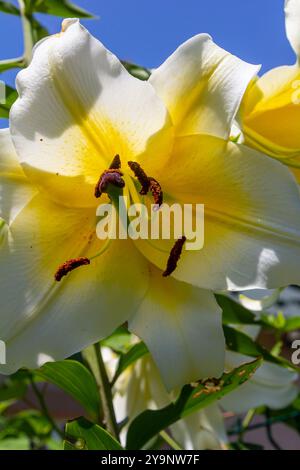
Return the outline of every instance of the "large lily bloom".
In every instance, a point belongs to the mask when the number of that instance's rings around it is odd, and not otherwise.
[[[221,323],[221,312],[210,290],[277,287],[299,281],[299,260],[300,209],[298,188],[288,170],[282,170],[280,164],[252,150],[228,141],[232,124],[245,90],[258,69],[220,49],[208,35],[199,35],[186,42],[145,83],[132,77],[115,57],[76,20],[65,20],[61,33],[41,41],[35,48],[31,65],[17,76],[17,86],[20,96],[10,114],[10,130],[0,132],[0,174],[1,216],[5,222],[1,232],[2,243],[0,252],[1,288],[0,336],[7,344],[7,364],[1,367],[1,372],[10,373],[22,366],[33,368],[48,360],[67,357],[106,336],[127,320],[129,328],[144,340],[154,356],[168,388],[174,388],[192,380],[221,374],[224,366],[224,340]],[[165,201],[205,203],[205,246],[200,252],[183,251],[176,270],[168,277],[163,277],[172,248],[169,242],[114,240],[107,245],[96,237],[96,208],[95,187],[100,175],[111,166],[113,159],[121,167],[127,196],[134,202],[141,200],[138,183],[128,161],[138,163],[145,173],[156,179],[163,189]],[[67,275],[59,282],[54,281],[54,274],[62,263],[80,257],[90,261]],[[109,200],[104,193],[100,202]]]
[[[285,12],[287,37],[296,54],[297,58],[295,65],[278,67],[268,72],[260,78],[255,79],[248,89],[242,102],[240,119],[246,144],[271,156],[279,159],[293,170],[299,182],[300,180],[300,25],[300,0],[285,0]]]
[[[280,409],[286,407],[297,397],[298,389],[294,382],[297,378],[297,374],[274,364],[265,362],[247,382],[215,403],[199,411],[192,414],[172,425],[170,429],[173,437],[184,450],[211,450],[224,448],[228,442],[224,418],[222,410],[238,413],[243,413],[252,408],[267,406],[272,409]],[[133,419],[147,409],[157,409],[167,406],[171,401],[172,394],[168,394],[164,386],[160,375],[150,355],[146,355],[124,372],[115,384],[114,405],[118,421],[122,422],[129,417],[130,421],[121,433],[121,439],[125,445],[128,426]],[[230,370],[246,362],[250,362],[253,358],[234,352],[226,351],[226,369]],[[108,348],[105,352],[106,364],[109,370],[114,370],[114,360],[112,354]]]

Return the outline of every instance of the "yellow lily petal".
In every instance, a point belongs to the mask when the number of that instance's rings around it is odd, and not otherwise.
[[[249,148],[210,137],[191,136],[175,139],[175,152],[168,166],[160,170],[160,181],[166,193],[166,202],[193,203],[204,204],[204,247],[199,251],[183,251],[177,267],[173,274],[176,279],[204,288],[215,290],[237,290],[261,288],[275,288],[293,283],[299,283],[300,239],[300,199],[298,187],[289,171],[278,162]],[[170,249],[170,241],[150,242],[139,240],[136,245],[159,269],[165,269]]]
[[[0,147],[1,151],[0,164],[0,217],[3,218],[6,223],[10,224],[22,209],[34,196],[37,192],[36,188],[32,186],[26,177],[20,165],[14,148],[12,142],[10,134],[8,129],[0,129]]]
[[[299,182],[300,181],[298,168],[300,168],[300,69],[299,65],[300,43],[300,32],[299,28],[300,14],[300,5],[298,0],[285,0],[285,15],[287,36],[297,56],[296,65],[279,67],[268,72],[249,86],[242,103],[240,116],[246,144],[271,156],[280,159],[293,170]]]
[[[136,310],[148,287],[148,272],[147,263],[134,247],[131,241],[113,242],[101,256],[91,261],[90,266],[83,266],[71,273],[59,283],[54,281],[54,275],[58,267],[68,259],[80,256],[90,257],[101,249],[103,243],[95,237],[95,217],[94,210],[68,209],[53,203],[42,196],[38,195],[24,208],[5,231],[0,250],[1,300],[0,323],[1,339],[7,343],[7,364],[0,367],[2,373],[12,373],[22,366],[34,368],[51,359],[56,360],[63,359],[106,336],[126,320]]]
[[[224,351],[225,345],[221,321],[221,312],[211,292],[199,289],[171,278],[163,279],[160,271],[152,269],[149,289],[137,312],[129,322],[129,329],[145,341],[161,373],[164,384],[168,390],[176,389],[186,383],[210,376],[218,376],[222,374],[224,365]],[[176,359],[176,367],[171,366]]]
[[[227,139],[230,134],[231,127],[244,93],[250,81],[256,74],[260,67],[248,64],[217,46],[208,34],[200,34],[190,39],[180,46],[159,68],[154,71],[149,80],[154,87],[157,93],[165,103],[170,113],[178,135],[208,134]]]
[[[172,144],[172,128],[168,113],[163,103],[157,96],[152,86],[131,76],[121,64],[119,60],[97,40],[76,20],[66,20],[63,25],[63,32],[43,40],[36,46],[30,66],[18,74],[17,85],[20,97],[12,108],[10,119],[11,133],[22,165],[28,177],[52,198],[64,205],[80,207],[95,206],[94,188],[102,172],[108,168],[116,154],[120,155],[122,161],[135,160],[141,153],[153,157],[168,154]]]
[[[259,79],[250,86],[244,98],[241,109],[240,118],[246,144],[276,158],[283,159],[288,166],[290,159],[300,156],[300,68],[297,65],[281,67],[272,70]]]

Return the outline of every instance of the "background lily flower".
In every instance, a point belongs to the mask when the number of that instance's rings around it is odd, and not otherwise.
[[[172,436],[181,447],[187,450],[193,449],[200,450],[221,449],[225,447],[228,441],[222,410],[240,413],[262,406],[267,406],[273,409],[280,409],[286,407],[296,398],[298,392],[294,381],[298,378],[296,374],[284,368],[270,363],[264,362],[251,379],[237,390],[227,395],[216,404],[211,405],[177,422],[170,428]],[[170,403],[172,395],[168,394],[163,385],[159,372],[150,355],[146,355],[123,373],[116,383],[115,388],[114,403],[118,421],[121,422],[128,417],[132,420],[146,409],[158,409],[166,406]],[[251,360],[251,358],[231,351],[226,351],[226,369],[229,370]],[[112,353],[106,350],[106,363],[109,369],[113,368]],[[128,424],[122,431],[121,439],[125,442]]]
[[[299,62],[300,52],[300,0],[285,0],[286,33],[290,43],[297,56],[296,64],[291,66],[284,66],[273,69],[251,83],[246,93],[241,106],[240,119],[246,144],[271,156],[280,159],[284,164],[288,165],[300,182],[300,72],[300,66]]]
[[[2,372],[10,374],[22,366],[34,368],[46,361],[65,358],[108,335],[119,325],[128,321],[130,329],[143,339],[151,351],[169,390],[201,377],[221,375],[224,365],[224,340],[221,322],[221,313],[211,290],[274,287],[299,282],[299,262],[300,205],[298,188],[288,170],[282,170],[280,164],[248,148],[228,142],[232,124],[244,92],[257,69],[219,48],[208,35],[199,35],[186,42],[154,73],[149,81],[141,81],[131,76],[116,58],[76,20],[65,20],[61,33],[43,40],[36,46],[30,66],[18,74],[17,85],[19,96],[10,114],[10,131],[0,131],[1,216],[5,221],[0,253],[1,285],[0,332],[7,346],[7,364],[1,367]],[[96,237],[96,210],[95,185],[107,168],[119,157],[126,191],[131,201],[142,201],[137,189],[138,182],[127,162],[134,162],[161,184],[166,202],[171,201],[206,204],[205,247],[199,252],[183,252],[178,267],[170,278],[163,277],[172,246],[169,241],[152,244],[147,241],[115,240],[106,245]],[[89,261],[57,283],[53,279],[60,264],[79,257]],[[101,202],[109,200],[104,193]],[[176,368],[170,367],[176,357]]]

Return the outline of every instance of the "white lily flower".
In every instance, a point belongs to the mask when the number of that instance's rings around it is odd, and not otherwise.
[[[296,397],[298,393],[297,387],[294,383],[298,375],[275,364],[264,362],[251,378],[237,389],[224,397],[219,401],[177,422],[170,428],[172,436],[182,448],[188,450],[192,449],[199,450],[218,449],[225,448],[228,441],[222,409],[238,413],[242,413],[254,408],[265,405],[273,409],[283,408],[290,404]],[[130,421],[123,430],[121,437],[124,444],[126,440],[126,432],[131,421],[146,409],[159,409],[169,404],[174,394],[169,395],[163,385],[161,377],[150,355],[146,355],[125,371],[116,383],[114,402],[117,418],[119,422],[129,417]],[[227,350],[226,355],[226,367],[228,371],[246,362],[250,362],[253,358]],[[257,331],[247,331],[256,335]]]
[[[299,182],[300,178],[300,64],[300,0],[285,0],[285,20],[287,37],[297,57],[295,65],[283,66],[272,69],[256,80],[249,86],[242,103],[240,115],[240,120],[246,144],[280,160],[291,169]]]
[[[10,114],[10,131],[0,131],[0,215],[4,220],[0,253],[1,287],[0,336],[7,346],[7,364],[0,368],[3,373],[11,373],[22,367],[35,368],[50,359],[57,360],[67,357],[106,336],[127,320],[129,328],[147,343],[169,390],[205,376],[220,376],[224,367],[224,340],[221,322],[221,313],[211,290],[277,287],[299,281],[300,199],[298,189],[289,172],[281,169],[281,165],[246,147],[229,142],[231,127],[245,90],[258,68],[242,61],[215,45],[209,35],[198,35],[185,43],[145,82],[132,77],[115,57],[76,20],[64,20],[61,33],[45,39],[36,46],[30,66],[18,74],[17,83],[19,96]],[[161,184],[166,201],[205,203],[205,246],[200,252],[184,251],[177,268],[170,277],[161,277],[167,265],[172,247],[168,241],[157,241],[155,246],[147,240],[112,240],[108,246],[96,236],[96,208],[95,187],[101,174],[106,173],[118,154],[122,172],[129,201],[141,200],[136,188],[137,182],[127,162],[134,161]],[[57,278],[69,274],[59,283],[53,279]],[[176,367],[170,367],[176,357]],[[102,201],[109,201],[105,193]],[[67,273],[79,265],[75,272]]]

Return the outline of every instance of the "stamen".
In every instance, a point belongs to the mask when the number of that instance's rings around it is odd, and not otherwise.
[[[120,170],[121,164],[120,156],[117,154],[114,158],[108,170],[105,170],[101,175],[96,185],[95,190],[95,197],[98,198],[103,194],[101,193],[106,193],[109,185],[112,185],[120,188],[124,188],[125,183],[122,177],[123,175]]]
[[[150,183],[149,179],[144,171],[138,163],[136,162],[129,161],[128,164],[130,168],[133,172],[135,176],[138,180],[140,183],[142,187],[140,191],[141,196],[142,195],[146,195],[148,192],[150,188]]]
[[[150,177],[149,179],[150,183],[150,190],[152,194],[155,204],[159,207],[162,205],[163,201],[163,192],[160,185],[157,180],[153,179],[155,178]]]
[[[68,273],[81,266],[88,265],[90,264],[90,259],[85,257],[80,257],[75,259],[71,259],[60,265],[55,274],[55,281],[60,282],[62,278],[68,274]]]
[[[120,156],[117,154],[114,158],[109,168],[110,169],[120,169],[121,167],[121,163]]]
[[[163,274],[163,278],[169,276],[174,272],[177,267],[177,264],[180,258],[182,252],[183,246],[186,240],[186,236],[182,237],[176,241],[170,253],[169,258],[167,263],[167,267]]]

